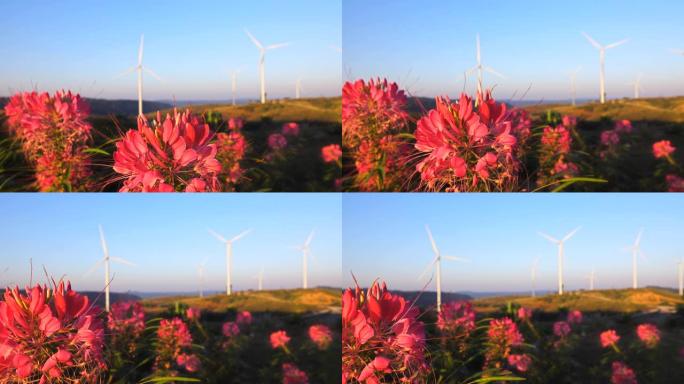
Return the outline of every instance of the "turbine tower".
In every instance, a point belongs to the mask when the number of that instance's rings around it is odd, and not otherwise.
[[[572,104],[572,106],[576,106],[576,82],[577,74],[581,71],[582,67],[580,66],[575,69],[575,70],[571,72],[570,76],[571,82]]]
[[[437,305],[437,311],[441,313],[441,262],[442,258],[449,260],[458,261],[467,261],[467,259],[458,257],[442,255],[437,246],[434,240],[431,232],[428,226],[426,224],[425,228],[430,241],[433,252],[435,255],[434,259],[429,263],[423,272],[418,276],[419,281],[430,269],[434,265],[435,270],[436,274],[436,283]]]
[[[642,73],[639,73],[636,78],[634,82],[627,84],[633,86],[634,94],[633,98],[635,99],[639,99],[640,97],[640,91],[642,90],[641,83],[641,82],[643,75]]]
[[[684,258],[683,258],[678,261],[677,265],[678,269],[678,282],[679,294],[680,296],[684,296]]]
[[[141,35],[139,50],[138,55],[138,61],[137,65],[130,68],[118,77],[124,76],[137,70],[137,84],[138,104],[139,116],[143,116],[143,77],[142,73],[144,71],[151,75],[158,80],[161,81],[161,78],[154,72],[150,69],[144,66],[143,63],[144,35]]]
[[[643,232],[643,227],[638,233],[633,245],[626,248],[627,251],[631,251],[632,255],[632,288],[637,289],[638,285],[637,274],[638,276],[637,269],[637,256],[640,255],[643,257],[644,255],[640,248],[640,243]]]
[[[254,276],[257,278],[258,286],[258,291],[262,291],[263,289],[263,283],[264,267],[262,266],[260,271],[257,276]]]
[[[260,101],[263,105],[266,101],[265,78],[265,57],[266,51],[287,46],[291,43],[287,43],[273,44],[274,45],[265,46],[258,40],[247,30],[245,29],[246,33],[255,46],[259,49],[260,53],[259,64],[260,94]]]
[[[232,295],[232,281],[231,277],[232,269],[232,246],[234,242],[240,239],[250,233],[251,229],[246,230],[234,237],[229,240],[212,230],[208,228],[208,232],[218,240],[224,243],[226,247],[226,295]]]
[[[314,234],[314,230],[312,230],[307,238],[303,244],[299,246],[294,247],[302,252],[302,288],[307,289],[308,287],[308,279],[307,260],[310,254],[310,244],[313,238]]]
[[[572,237],[581,227],[577,227],[560,240],[554,238],[542,232],[538,232],[539,235],[545,238],[549,241],[558,245],[558,294],[562,295],[564,290],[563,273],[563,263],[564,247],[564,243]]]
[[[589,283],[589,290],[592,291],[594,290],[595,280],[595,270],[593,267],[592,270],[590,274],[588,275]]]
[[[103,230],[100,224],[99,229],[101,246],[104,254],[103,258],[94,265],[85,275],[89,275],[91,273],[101,265],[104,264],[105,266],[105,308],[106,312],[110,312],[110,285],[111,281],[110,274],[110,261],[116,262],[131,266],[136,265],[124,259],[117,257],[110,257],[108,247],[105,238]]]
[[[621,41],[604,46],[600,44],[590,36],[584,32],[581,34],[599,51],[600,71],[600,101],[602,104],[605,103],[606,98],[605,79],[605,56],[606,50],[619,46],[627,42],[628,39],[621,40]]]
[[[536,297],[536,287],[537,267],[538,267],[539,257],[536,257],[532,265],[531,271],[532,289],[532,297]]]
[[[232,105],[236,105],[237,84],[237,76],[240,72],[239,68],[238,70],[231,71],[231,89],[232,101]]]
[[[300,99],[301,95],[301,78],[299,78],[296,80],[295,89],[295,97],[296,99]]]
[[[481,58],[480,39],[479,34],[477,34],[476,39],[476,55],[477,65],[465,72],[467,75],[471,75],[472,73],[477,72],[477,88],[478,94],[481,94],[483,90],[483,73],[485,71],[500,77],[500,78],[504,78],[504,76],[490,67],[483,66]]]
[[[203,290],[205,278],[205,266],[208,260],[206,257],[198,266],[197,268],[199,277],[199,297],[202,298],[204,297],[204,292]]]

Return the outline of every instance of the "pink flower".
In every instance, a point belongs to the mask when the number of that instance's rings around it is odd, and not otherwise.
[[[326,350],[330,345],[332,341],[332,332],[327,326],[323,325],[313,325],[309,327],[308,334],[310,339],[317,345],[318,349],[322,350]]]
[[[475,330],[475,312],[472,307],[472,303],[468,301],[453,301],[442,305],[441,310],[438,315],[437,324],[438,329],[444,333],[448,333],[454,335],[467,335]]]
[[[662,141],[655,142],[652,147],[653,151],[653,155],[657,158],[666,158],[670,156],[675,150],[675,149],[669,140],[660,140]]]
[[[284,330],[280,330],[275,332],[271,333],[270,338],[270,342],[273,349],[282,348],[287,348],[287,344],[290,340],[290,338]]]
[[[570,136],[570,131],[565,128],[564,126],[560,125],[555,128],[548,126],[544,128],[541,140],[542,145],[549,148],[552,148],[559,153],[564,154],[569,153],[572,140]]]
[[[390,364],[391,360],[382,356],[376,356],[372,361],[365,366],[358,378],[359,382],[365,382],[378,383],[377,378],[375,374],[378,373],[380,374],[391,373]]]
[[[485,368],[492,367],[500,367],[502,361],[506,361],[511,354],[513,348],[522,345],[524,339],[515,322],[507,317],[491,320],[487,332],[487,348],[485,352]]]
[[[138,302],[134,301],[128,301],[124,302],[117,302],[112,305],[108,316],[107,327],[109,331],[110,339],[110,344],[114,350],[127,350],[129,354],[133,354],[137,348],[137,340],[142,334],[145,328],[145,317],[142,305]]]
[[[321,148],[321,152],[324,162],[329,163],[338,161],[342,155],[341,147],[337,144],[331,144]]]
[[[229,129],[234,131],[238,131],[242,129],[244,125],[244,120],[241,118],[230,117],[228,121],[228,127]]]
[[[298,136],[300,131],[298,123],[294,122],[291,122],[283,124],[282,129],[282,134],[286,136]]]
[[[612,369],[611,384],[637,384],[636,376],[633,370],[623,363],[619,361],[614,361],[612,364]]]
[[[157,330],[157,335],[155,367],[158,370],[169,370],[174,362],[179,366],[184,367],[188,369],[185,363],[187,356],[179,358],[182,355],[187,355],[192,344],[192,337],[186,324],[179,317],[175,317],[169,320],[167,319],[162,319]]]
[[[229,338],[231,338],[238,335],[240,332],[239,325],[235,322],[229,321],[224,323],[222,327],[222,331],[223,335]]]
[[[517,315],[519,319],[523,321],[527,321],[531,319],[532,315],[532,310],[528,308],[522,307],[520,307],[517,312]]]
[[[601,143],[602,145],[610,147],[618,145],[620,141],[619,133],[615,130],[607,130],[602,132],[600,137]]]
[[[201,363],[199,359],[196,355],[192,354],[181,354],[177,356],[176,361],[178,365],[185,368],[188,372],[192,373],[197,371],[200,369]]]
[[[684,192],[684,178],[682,178],[676,175],[672,174],[668,174],[667,176],[666,174],[666,181],[668,188],[668,192]]]
[[[526,372],[532,362],[531,358],[526,354],[510,354],[508,357],[508,363],[516,369],[521,372]]]
[[[611,329],[603,332],[600,335],[600,343],[603,348],[606,348],[614,345],[618,342],[620,338],[616,331]]]
[[[567,318],[567,322],[570,324],[579,324],[582,322],[583,316],[581,311],[577,310],[571,310],[568,314]]]
[[[571,329],[569,324],[565,321],[558,321],[553,324],[553,330],[555,335],[560,338],[565,338],[570,333]]]
[[[283,363],[282,367],[283,375],[283,379],[282,384],[309,384],[308,378],[305,372],[301,371],[298,367],[291,363]]]
[[[489,92],[484,95],[478,95],[479,106],[476,110],[471,99],[463,93],[457,103],[453,103],[447,98],[436,98],[436,107],[418,121],[415,133],[416,141],[415,148],[425,156],[416,166],[423,182],[429,188],[434,189],[438,187],[451,191],[492,190],[510,190],[516,186],[518,167],[515,151],[518,140],[514,134],[519,131],[513,129],[511,117],[506,111],[506,104],[497,104]]]
[[[221,165],[221,170],[220,177],[228,185],[237,183],[242,176],[243,170],[240,163],[243,159],[247,148],[247,144],[246,140],[238,128],[234,128],[230,133],[218,133],[216,142],[217,148],[216,158]]]
[[[216,144],[209,144],[212,134],[208,125],[189,112],[179,113],[175,110],[173,116],[167,115],[162,123],[161,114],[157,112],[157,119],[150,124],[145,117],[138,117],[138,129],[130,129],[116,145],[117,149],[114,154],[114,171],[125,176],[124,186],[119,191],[167,192],[187,190],[194,191],[219,191],[220,187],[217,176],[221,171],[221,165],[215,157],[217,151]]]
[[[569,115],[566,115],[562,116],[562,125],[566,127],[575,127],[577,124],[577,117]]]
[[[616,121],[615,126],[614,130],[618,133],[631,133],[633,129],[631,121],[626,119],[624,120],[620,120]]]
[[[192,320],[199,320],[201,316],[201,312],[200,309],[192,307],[191,307],[186,310],[186,315],[187,319]]]
[[[239,325],[249,325],[252,323],[253,319],[252,314],[248,311],[242,311],[237,313],[236,322]]]
[[[268,136],[267,142],[268,140],[268,145],[271,149],[275,150],[279,150],[285,148],[287,145],[287,139],[282,134],[278,133],[273,133]]]
[[[645,344],[647,348],[654,348],[659,343],[660,339],[660,332],[656,326],[652,324],[640,324],[637,328],[637,335],[640,340]]]

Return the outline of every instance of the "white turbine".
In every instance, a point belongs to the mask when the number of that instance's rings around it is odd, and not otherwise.
[[[680,296],[684,296],[684,257],[677,262],[678,272],[678,282],[679,294]]]
[[[226,294],[231,296],[232,292],[232,281],[231,277],[232,271],[232,246],[234,242],[240,239],[250,233],[251,229],[246,230],[234,237],[229,240],[212,230],[208,228],[208,232],[218,240],[222,242],[226,245]]]
[[[128,265],[133,266],[136,265],[124,259],[117,257],[110,257],[102,226],[100,224],[99,229],[101,245],[104,254],[103,258],[94,265],[85,275],[89,275],[102,264],[106,265],[105,266],[105,310],[109,313],[110,307],[110,261],[112,261]]]
[[[299,78],[296,80],[295,89],[295,97],[296,99],[300,99],[301,95],[301,78]]]
[[[589,281],[589,290],[592,291],[594,290],[595,282],[595,270],[593,267],[592,270],[590,274],[587,277]]]
[[[435,255],[434,259],[429,263],[423,272],[418,276],[419,281],[430,269],[434,264],[436,275],[436,282],[437,304],[437,311],[441,313],[441,260],[442,258],[455,261],[468,261],[467,259],[458,257],[442,255],[437,246],[434,240],[431,232],[428,226],[426,224],[425,228],[430,241],[433,252]]]
[[[599,51],[600,71],[600,101],[602,104],[605,103],[606,96],[605,81],[605,56],[606,50],[619,46],[627,42],[628,39],[621,40],[621,41],[604,46],[600,44],[590,36],[584,32],[581,32],[584,37]]]
[[[628,251],[631,251],[632,255],[632,288],[636,290],[638,286],[638,282],[637,278],[638,276],[637,269],[637,256],[640,255],[645,258],[644,254],[640,248],[640,243],[643,232],[643,227],[638,233],[636,238],[634,244],[624,249]]]
[[[536,297],[536,287],[537,267],[538,267],[539,257],[536,257],[532,265],[531,271],[532,289],[532,297]]]
[[[240,72],[239,68],[238,70],[231,71],[231,89],[232,101],[232,105],[236,105],[237,84],[237,76]]]
[[[314,230],[312,230],[307,238],[303,244],[294,248],[302,252],[302,288],[307,289],[308,287],[308,277],[307,260],[310,255],[310,244],[314,236]]]
[[[247,30],[245,29],[246,33],[255,46],[259,49],[260,53],[259,66],[260,92],[260,101],[263,105],[266,101],[265,78],[265,57],[266,51],[287,46],[291,43],[287,43],[273,44],[274,45],[265,46],[258,40]]]
[[[575,69],[575,70],[571,72],[570,76],[571,82],[572,104],[572,106],[576,106],[576,88],[577,90],[576,84],[576,80],[577,74],[581,71],[582,67],[580,66]]]
[[[636,78],[634,82],[630,83],[628,83],[628,85],[633,86],[633,94],[634,99],[636,99],[640,98],[640,92],[643,88],[641,86],[641,81],[643,77],[643,73],[639,73]]]
[[[563,273],[563,263],[564,247],[564,243],[572,237],[581,227],[577,227],[560,240],[554,238],[542,232],[538,232],[539,235],[554,243],[558,245],[558,294],[562,295],[564,290]]]
[[[138,104],[139,116],[143,116],[143,81],[142,72],[144,71],[151,75],[158,80],[161,81],[161,79],[155,72],[148,68],[143,65],[143,55],[144,39],[144,35],[141,35],[138,57],[138,64],[135,66],[130,68],[119,76],[124,76],[137,70],[137,84]]]
[[[476,55],[477,65],[465,72],[469,75],[477,71],[477,80],[478,78],[477,89],[478,93],[482,93],[483,89],[483,73],[485,71],[500,77],[501,78],[505,78],[504,76],[490,67],[483,66],[481,58],[480,39],[479,34],[477,34],[476,39]]]
[[[205,275],[205,266],[209,258],[205,258],[198,266],[197,268],[199,277],[199,296],[200,298],[204,297],[204,292],[203,287],[204,289]]]
[[[257,279],[258,287],[258,291],[262,291],[263,289],[263,282],[264,268],[262,265],[260,272],[254,277]]]

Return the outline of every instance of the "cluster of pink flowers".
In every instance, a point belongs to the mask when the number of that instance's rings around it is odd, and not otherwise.
[[[568,313],[567,318],[567,322],[572,325],[573,324],[578,324],[582,323],[583,317],[583,315],[581,311],[577,310],[572,310]]]
[[[289,122],[282,125],[282,134],[286,136],[298,136],[300,132],[300,128],[298,123],[294,122]]]
[[[653,154],[655,158],[670,158],[672,154],[676,150],[669,140],[660,140],[662,141],[655,142],[652,146]]]
[[[321,155],[325,163],[339,162],[342,155],[342,151],[340,145],[336,144],[330,144],[321,148]]]
[[[569,178],[575,176],[579,171],[577,165],[567,159],[571,151],[572,140],[570,130],[562,125],[555,127],[548,126],[544,128],[541,139],[541,145],[539,155],[539,168],[538,185],[545,185],[560,178]]]
[[[48,93],[26,92],[12,96],[4,109],[8,119],[10,130],[20,140],[25,157],[35,166],[36,185],[42,191],[71,191],[88,189],[88,178],[91,173],[89,167],[89,157],[85,151],[91,136],[92,127],[86,120],[89,113],[89,106],[81,97],[70,92],[57,91],[52,98]]]
[[[198,308],[193,307],[189,307],[186,311],[186,317],[188,320],[195,321],[199,321],[201,316],[201,310]]]
[[[638,338],[642,341],[647,348],[653,348],[657,346],[660,341],[660,332],[656,326],[652,324],[641,324],[636,328]]]
[[[283,363],[282,367],[283,377],[282,384],[309,384],[308,377],[305,372],[301,370],[295,365],[291,363]]]
[[[598,155],[603,159],[607,158],[610,155],[616,155],[618,146],[621,140],[621,136],[629,134],[632,132],[633,128],[630,120],[617,120],[613,129],[602,131],[600,138],[602,148]]]
[[[199,368],[199,359],[194,355],[189,352],[192,342],[192,336],[186,324],[178,317],[161,320],[157,333],[157,343],[156,350],[157,356],[155,362],[155,366],[157,370],[176,372],[174,364],[190,372],[196,372]]]
[[[273,133],[268,136],[267,140],[269,148],[276,151],[284,149],[287,145],[287,140],[285,136],[283,134],[279,133]]]
[[[356,290],[346,289],[342,297],[342,383],[353,382],[379,383],[391,378],[402,382],[411,383],[423,382],[427,364],[425,358],[425,335],[423,323],[417,319],[419,313],[417,308],[410,305],[403,297],[390,293],[385,284],[374,283],[365,294],[357,285]]]
[[[440,331],[449,334],[451,338],[456,335],[462,335],[466,336],[475,330],[475,312],[470,301],[453,301],[443,305],[438,315],[437,326]]]
[[[666,181],[669,193],[670,192],[684,192],[684,178],[678,176],[674,174],[669,174],[667,175],[666,176]]]
[[[612,364],[611,384],[637,384],[637,381],[635,372],[625,364],[619,361],[614,361]]]
[[[88,298],[73,291],[69,282],[61,281],[52,288],[37,285],[22,292],[18,287],[5,290],[4,301],[0,301],[0,381],[10,383],[38,382],[43,383],[61,381],[93,383],[99,382],[106,367],[102,354],[104,329],[96,310],[89,302]]]
[[[111,343],[115,349],[125,348],[129,353],[133,353],[137,346],[136,340],[140,337],[145,328],[145,316],[143,308],[139,301],[126,301],[124,302],[118,302],[113,304],[108,314],[107,327],[111,339]]]
[[[617,344],[620,339],[620,337],[615,330],[611,329],[605,331],[600,334],[600,343],[603,348],[613,347],[614,349],[617,345]]]
[[[247,143],[245,138],[241,131],[244,124],[243,120],[238,118],[230,118],[228,122],[229,132],[225,133],[224,132],[218,133],[216,142],[217,148],[216,158],[221,165],[222,170],[220,176],[221,180],[225,182],[227,189],[236,184],[240,179],[244,172],[240,163],[244,158],[247,147]]]
[[[453,103],[447,98],[436,98],[436,107],[418,121],[415,134],[416,140],[415,147],[424,157],[416,167],[421,176],[421,180],[425,187],[432,190],[463,191],[508,191],[517,189],[519,162],[516,157],[516,150],[519,139],[515,135],[528,135],[529,131],[513,126],[512,115],[507,113],[505,103],[496,103],[489,92],[483,95],[478,95],[478,106],[476,110],[471,98],[463,93],[457,103]]]
[[[672,156],[676,149],[669,140],[663,140],[656,142],[652,146],[653,156],[658,159],[663,158],[672,166],[676,166],[677,165]],[[666,183],[669,192],[684,192],[684,179],[676,174],[670,173],[665,176]]]
[[[522,307],[520,307],[517,312],[517,318],[523,321],[528,321],[531,319],[532,315],[532,310],[528,308]]]
[[[309,337],[313,343],[317,346],[319,350],[325,350],[329,347],[332,342],[332,333],[329,327],[323,325],[317,324],[319,325],[311,325],[308,330]]]
[[[240,330],[239,326],[236,322],[230,321],[226,321],[222,326],[222,332],[225,337],[229,339],[231,339],[236,336],[240,334]]]
[[[503,367],[503,362],[507,362],[521,371],[527,370],[530,361],[529,357],[524,354],[513,354],[513,348],[522,345],[524,341],[523,335],[519,331],[516,323],[508,317],[491,320],[487,332],[488,347],[485,353],[485,367],[490,368],[494,367],[499,368]]]
[[[237,314],[235,321],[229,321],[225,322],[222,326],[222,332],[225,338],[221,346],[225,349],[229,348],[233,343],[235,341],[235,337],[241,333],[241,328],[246,328],[252,323],[253,319],[252,314],[248,311],[242,311]]]
[[[246,326],[250,325],[253,321],[253,317],[251,313],[248,311],[242,311],[237,314],[236,319],[236,323],[241,326]]]
[[[127,131],[124,136],[116,145],[113,170],[123,176],[124,184],[120,191],[166,192],[181,191],[191,192],[220,191],[218,175],[221,171],[221,164],[216,158],[217,149],[216,144],[210,142],[213,136],[209,126],[189,111],[182,113],[174,110],[173,116],[169,115],[162,121],[161,114],[157,112],[157,119],[150,124],[145,117],[138,117],[138,128]]]
[[[354,159],[355,171],[355,185],[362,191],[399,190],[406,171],[404,165],[408,152],[408,146],[396,135],[405,131],[408,114],[405,110],[407,99],[405,94],[396,83],[391,83],[386,80],[372,79],[367,82],[360,80],[344,83],[342,100],[342,140],[347,152]]]
[[[559,339],[554,342],[554,346],[557,348],[567,344],[568,340],[568,336],[570,335],[573,326],[581,324],[583,319],[583,315],[581,311],[577,310],[571,310],[568,314],[565,321],[556,321],[553,325],[553,329],[554,335]]]

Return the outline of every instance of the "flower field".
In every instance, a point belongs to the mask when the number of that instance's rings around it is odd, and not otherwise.
[[[444,304],[440,313],[431,308],[419,308],[399,295],[392,293],[384,283],[375,282],[366,292],[358,287],[345,290],[343,296],[342,339],[343,383],[384,383],[388,382],[437,383],[527,382],[534,383],[669,383],[683,381],[684,371],[680,368],[684,362],[684,306],[680,306],[678,313],[668,315],[648,314],[631,314],[601,311],[585,312],[569,308],[551,312],[518,305],[509,301],[501,307],[483,312],[478,309],[478,301],[455,301]],[[536,299],[544,301],[556,296],[545,296]]]
[[[4,383],[150,383],[177,382],[237,383],[252,382],[275,383],[325,383],[339,381],[339,315],[322,313],[251,312],[246,310],[212,311],[188,306],[176,301],[174,306],[165,307],[130,301],[116,302],[107,315],[86,296],[73,290],[67,281],[53,282],[49,285],[36,285],[25,290],[7,288],[0,304],[0,380]]]
[[[422,99],[410,99],[398,84],[378,79],[347,82],[343,89],[343,189],[355,191],[430,191],[463,192],[558,191],[684,191],[684,172],[677,146],[684,144],[680,121],[634,120],[604,117],[596,121],[537,107],[534,115],[524,108],[515,108],[495,100],[491,91],[471,96],[463,93],[456,101],[440,96],[432,103],[424,103]]]
[[[306,106],[321,113],[309,115],[302,113],[300,122],[290,113],[274,113],[263,106],[261,113],[250,106],[232,109],[232,116],[213,109],[159,111],[136,119],[126,116],[91,116],[88,101],[70,92],[45,93],[27,92],[14,95],[9,99],[0,118],[3,126],[0,142],[0,190],[15,191],[137,191],[154,192],[297,191],[333,191],[339,189],[341,168],[340,127],[338,122],[329,118],[339,106],[334,101],[311,99],[307,105],[298,100],[300,108],[292,107],[293,111],[306,111]],[[275,120],[283,117],[294,119],[284,121]]]

